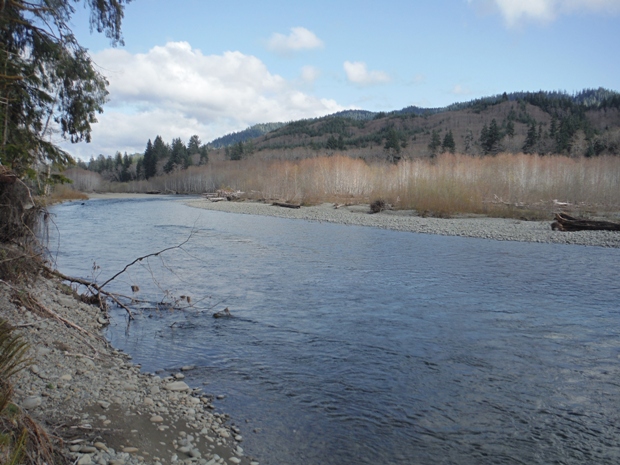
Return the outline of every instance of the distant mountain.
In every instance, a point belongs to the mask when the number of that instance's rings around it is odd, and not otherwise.
[[[259,124],[237,133],[230,134],[215,140],[208,145],[213,148],[224,148],[240,143],[247,144],[246,149],[239,147],[243,157],[256,156],[263,158],[297,158],[337,152],[348,153],[353,156],[365,158],[386,157],[393,160],[402,157],[422,157],[448,150],[462,153],[480,155],[500,152],[564,153],[575,156],[609,154],[620,155],[620,93],[603,88],[583,90],[574,94],[558,91],[521,92],[505,93],[458,103],[439,108],[424,108],[412,106],[389,112],[374,112],[362,110],[346,110],[323,117],[280,123]]]
[[[359,121],[370,120],[374,118],[377,113],[369,111],[363,110],[345,110],[330,115],[328,116],[335,117],[341,117]]]

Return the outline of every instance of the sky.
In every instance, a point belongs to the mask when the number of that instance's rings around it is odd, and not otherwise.
[[[160,135],[168,143],[179,136],[186,143],[192,135],[198,135],[203,143],[259,123],[291,121],[322,116],[346,109],[389,111],[411,106],[435,107],[513,91],[561,90],[571,93],[598,86],[620,92],[620,60],[616,59],[620,42],[620,0],[328,0],[297,2],[274,0],[226,0],[133,0],[126,8],[122,27],[125,45],[114,48],[104,35],[89,31],[87,10],[78,4],[71,24],[78,40],[90,53],[100,72],[109,80],[109,100],[93,128],[91,144],[62,144],[71,154],[88,162],[91,156],[143,152],[148,140]]]

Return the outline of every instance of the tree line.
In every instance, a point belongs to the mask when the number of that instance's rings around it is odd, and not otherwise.
[[[118,153],[113,156],[105,156],[100,154],[97,158],[92,157],[88,163],[78,160],[78,167],[101,174],[104,179],[112,181],[125,182],[137,180],[145,180],[161,174],[168,173],[181,169],[186,169],[190,166],[206,164],[208,160],[208,146],[201,143],[199,136],[193,135],[186,145],[181,138],[174,138],[169,145],[158,134],[152,142],[149,138],[144,152],[131,155]]]

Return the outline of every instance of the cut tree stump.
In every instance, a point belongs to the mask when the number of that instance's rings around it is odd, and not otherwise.
[[[613,231],[620,231],[620,224],[614,222],[591,220],[573,217],[565,213],[555,213],[555,221],[551,224],[552,230],[567,231],[600,230]]]

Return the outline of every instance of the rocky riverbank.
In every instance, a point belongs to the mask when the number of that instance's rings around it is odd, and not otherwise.
[[[131,363],[129,356],[112,348],[100,334],[107,320],[99,308],[82,303],[75,298],[70,288],[56,279],[40,276],[31,283],[17,285],[0,280],[0,317],[15,327],[29,345],[30,366],[13,377],[15,403],[40,423],[53,436],[61,438],[64,451],[77,465],[188,464],[210,465],[221,464],[259,464],[244,454],[240,431],[226,415],[215,412],[211,403],[213,397],[189,386],[183,381],[184,372],[194,367],[179,367],[164,378],[140,371],[140,367]]]
[[[419,233],[480,238],[495,240],[569,244],[619,248],[620,244],[620,233],[612,231],[580,231],[574,232],[552,231],[550,221],[529,221],[488,217],[432,218],[419,216],[413,211],[385,211],[371,215],[369,205],[342,206],[335,209],[333,203],[295,209],[285,208],[257,202],[214,202],[204,199],[183,200],[187,205],[198,208],[243,214],[266,215],[285,218],[373,227]]]

